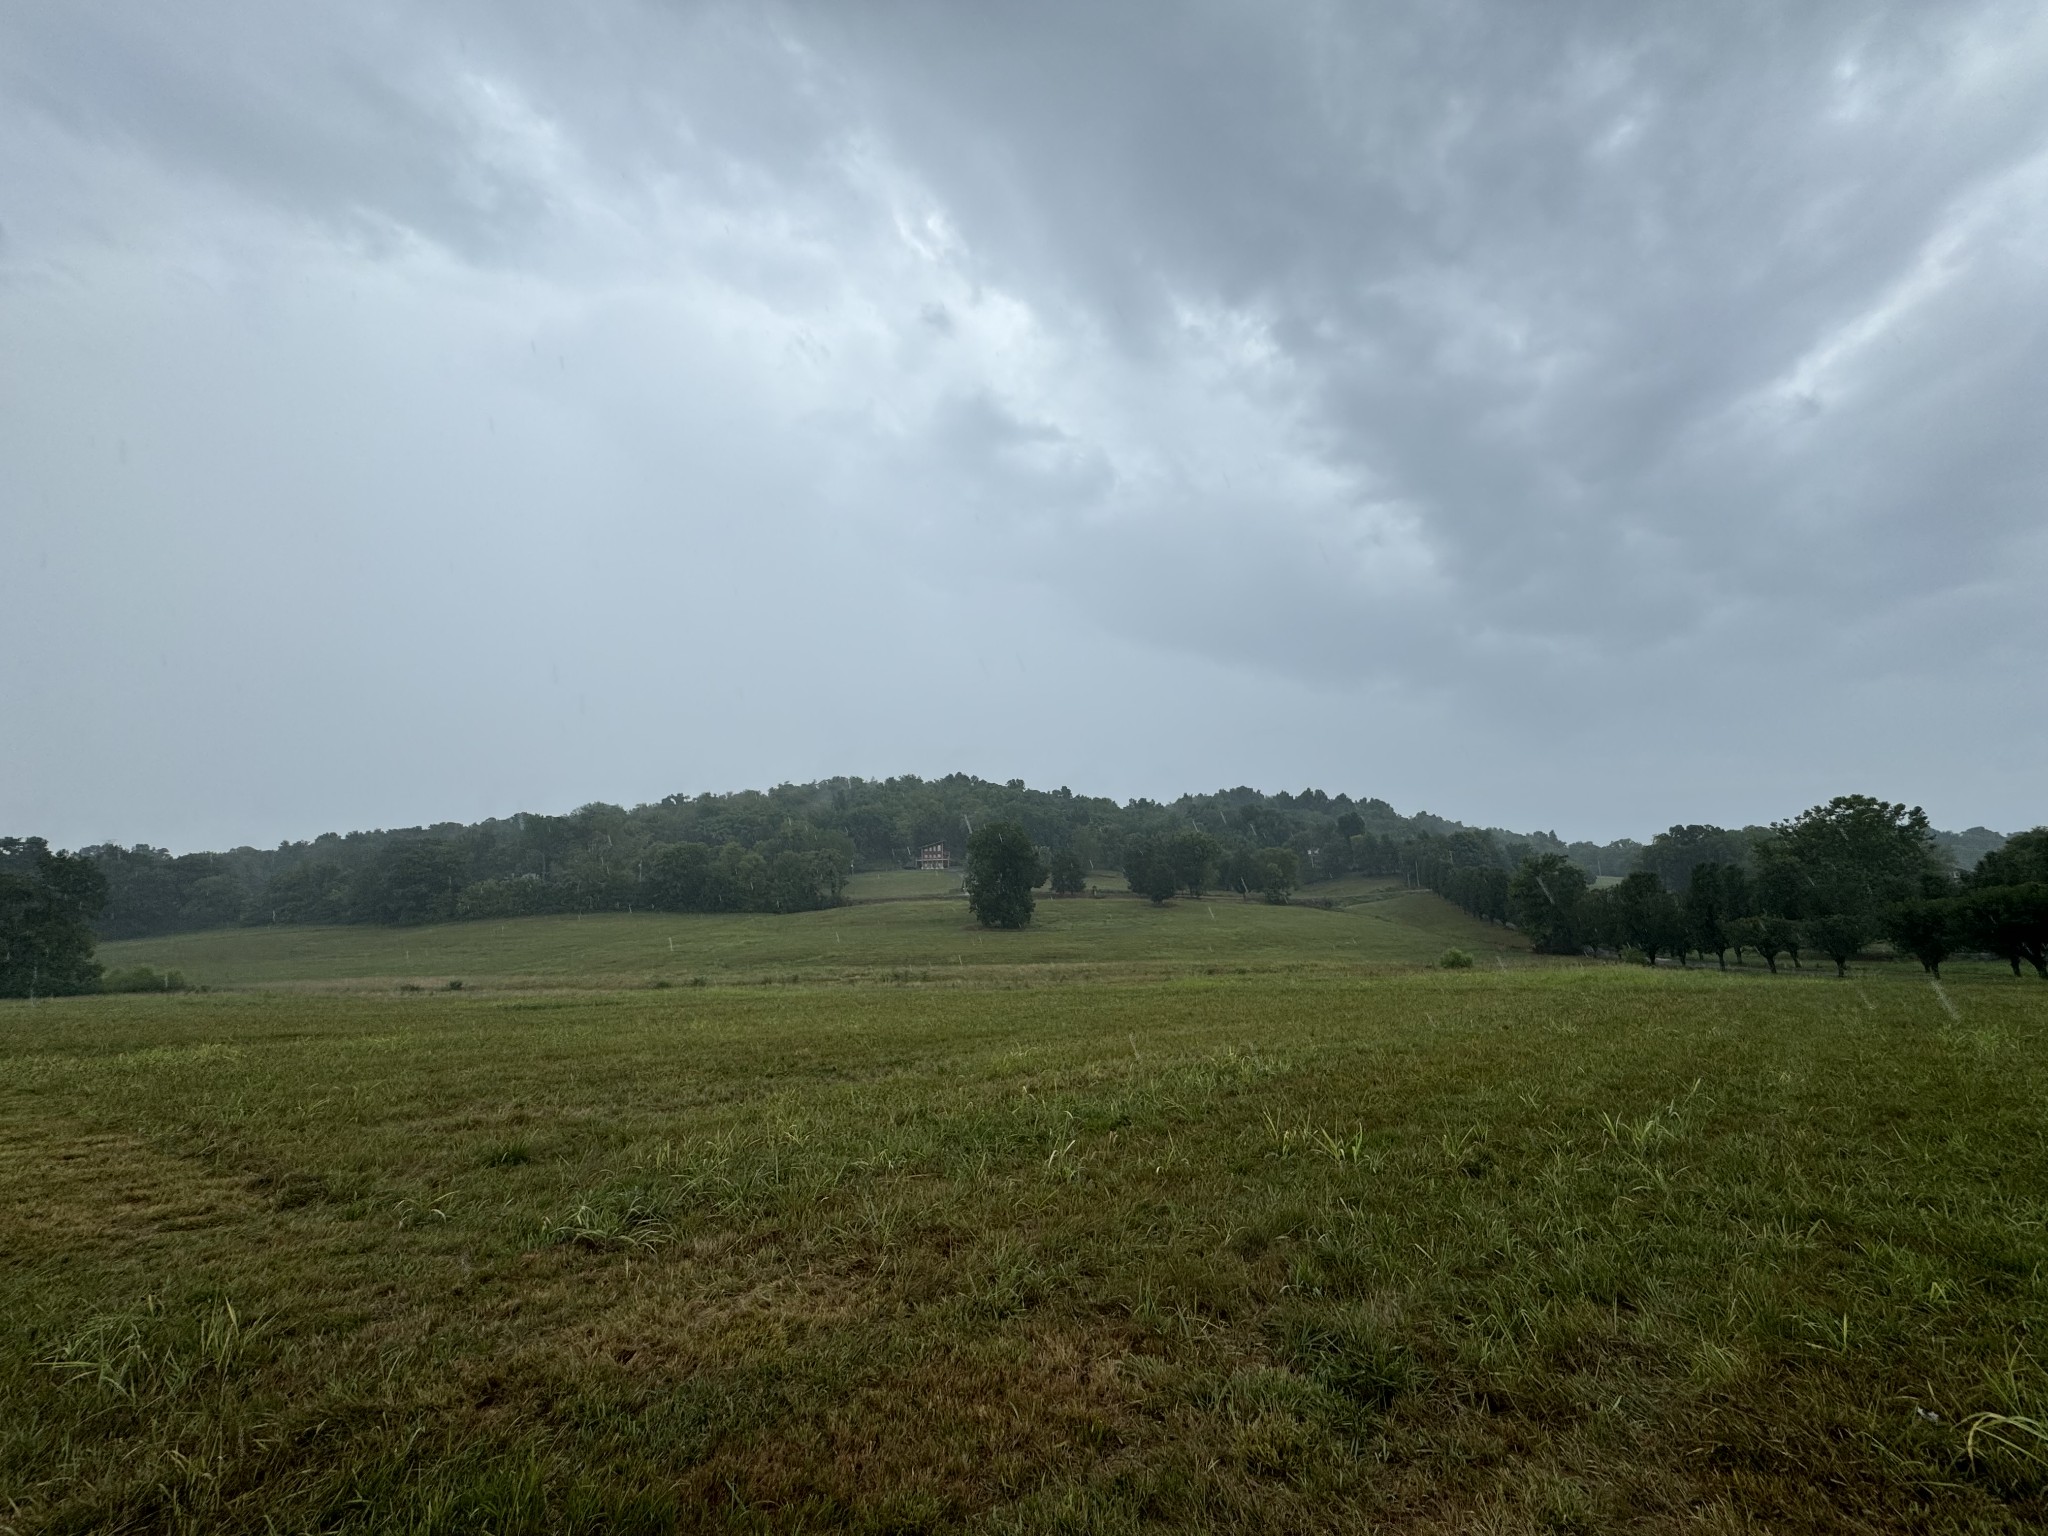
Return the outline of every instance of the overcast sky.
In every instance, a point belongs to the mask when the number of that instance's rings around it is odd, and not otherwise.
[[[968,772],[1128,797],[1234,785],[1345,790],[1472,821],[1606,839],[1685,821],[1769,821],[1842,791],[1924,803],[1938,826],[2048,821],[2048,10],[2037,4],[1342,4],[321,5],[0,1],[0,831],[195,848],[849,774]]]

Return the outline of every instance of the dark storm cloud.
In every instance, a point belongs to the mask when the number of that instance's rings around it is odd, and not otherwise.
[[[1641,835],[1662,819],[1757,819],[1852,786],[1925,801],[1944,822],[2036,820],[2044,730],[2004,700],[2048,640],[2037,584],[2048,482],[2048,24],[2029,6],[928,6],[842,7],[17,7],[0,14],[0,462],[9,540],[56,570],[6,625],[9,814],[65,835],[236,837],[838,771],[968,768],[1155,794],[1217,780],[1320,781],[1485,820]],[[54,729],[83,690],[107,706],[84,735]],[[449,725],[433,745],[384,727],[436,714]],[[203,730],[164,694],[218,698]]]

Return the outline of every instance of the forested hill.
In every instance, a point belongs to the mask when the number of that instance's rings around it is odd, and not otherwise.
[[[1384,801],[1316,791],[1270,794],[1242,788],[1160,802],[1115,800],[954,775],[941,778],[840,779],[729,794],[677,795],[630,809],[595,802],[560,817],[529,813],[475,823],[322,835],[308,842],[176,856],[146,846],[85,848],[108,878],[109,902],[98,929],[110,939],[245,923],[404,923],[559,912],[633,909],[794,911],[830,905],[852,871],[902,867],[927,843],[963,847],[968,824],[1011,818],[1046,850],[1072,850],[1090,869],[1122,868],[1126,843],[1149,834],[1200,829],[1223,851],[1289,848],[1307,885],[1350,873],[1409,875],[1440,861],[1510,867],[1533,854],[1562,853],[1593,877],[1628,874],[1666,842],[1563,843],[1552,834],[1472,827],[1424,812],[1404,816]],[[1942,834],[1965,867],[2003,839],[1978,828],[1967,834]]]

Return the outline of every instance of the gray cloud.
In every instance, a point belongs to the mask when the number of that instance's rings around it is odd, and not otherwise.
[[[0,25],[0,530],[15,570],[0,625],[0,817],[59,837],[215,843],[844,771],[970,770],[1135,793],[1312,780],[1477,819],[1611,836],[1681,819],[1758,820],[1850,787],[1924,801],[1943,823],[2036,821],[2048,734],[2023,697],[2044,646],[2048,281],[2048,27],[2032,7],[1468,5],[702,7],[5,7]]]

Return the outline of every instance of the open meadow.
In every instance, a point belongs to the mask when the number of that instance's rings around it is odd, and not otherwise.
[[[981,936],[950,901],[888,900],[797,917],[544,919],[423,929],[246,930],[103,946],[110,964],[175,964],[216,992],[0,1003],[0,1531],[969,1531],[2016,1532],[2048,1525],[2047,986],[1968,966],[1938,988],[1902,965],[1832,976],[1545,964],[1429,896],[1387,891],[1335,912],[1235,903],[1044,902],[1033,930]],[[1479,955],[1469,972],[1428,965],[1451,942]]]
[[[1279,906],[1227,896],[1155,906],[1128,895],[1040,900],[1032,926],[1020,932],[989,931],[974,924],[951,873],[907,871],[856,878],[849,905],[782,916],[654,913],[540,917],[391,929],[366,926],[241,928],[105,943],[98,953],[110,968],[176,969],[194,986],[444,985],[450,980],[510,987],[630,987],[662,982],[925,981],[1128,979],[1231,970],[1352,973],[1363,967],[1429,963],[1448,946],[1462,946],[1496,966],[1527,954],[1527,943],[1514,931],[1468,917],[1432,894],[1388,880],[1344,882],[1344,907]]]

